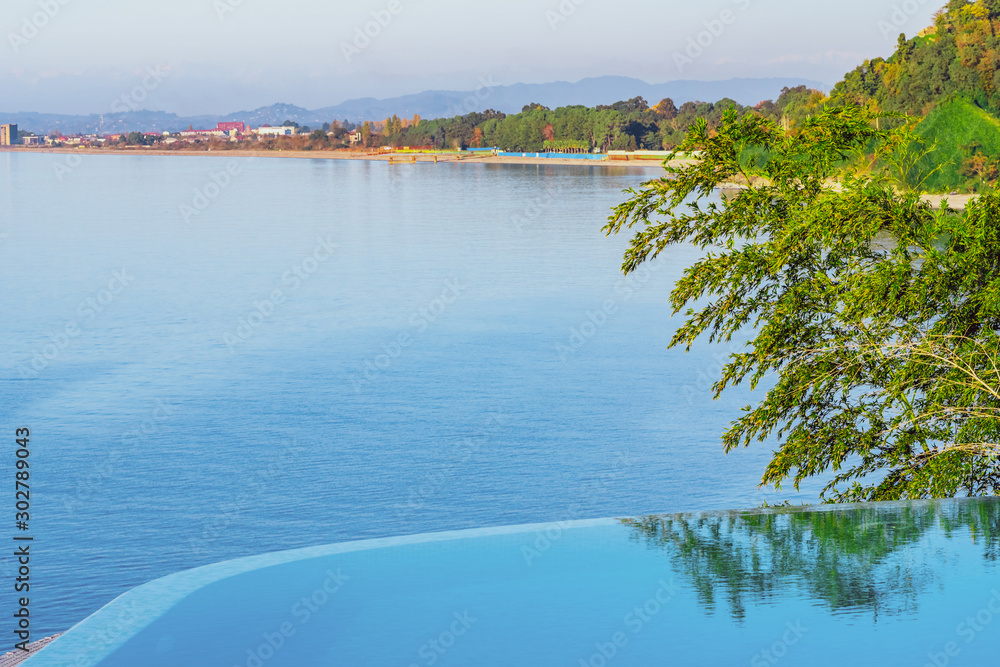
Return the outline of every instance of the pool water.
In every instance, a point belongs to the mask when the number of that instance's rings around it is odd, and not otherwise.
[[[28,667],[67,665],[113,667],[200,665],[223,667],[382,666],[524,666],[777,665],[992,665],[1000,648],[1000,500],[955,500],[890,504],[689,514],[487,529],[355,542],[241,559],[175,574],[128,592],[24,663]]]

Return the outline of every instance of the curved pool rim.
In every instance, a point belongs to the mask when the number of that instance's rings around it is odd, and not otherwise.
[[[616,525],[621,519],[594,519],[471,529],[352,541],[274,552],[224,561],[182,571],[145,583],[122,594],[77,624],[22,664],[28,667],[64,667],[68,665],[90,666],[98,664],[184,599],[205,586],[252,571],[346,553],[501,535],[531,534],[552,529],[566,530]],[[122,618],[128,619],[123,627]]]
[[[22,664],[28,667],[89,667],[98,664],[187,597],[204,587],[225,579],[257,570],[341,554],[464,539],[537,533],[552,530],[562,531],[619,525],[626,519],[641,516],[690,517],[746,516],[808,512],[837,512],[868,508],[916,507],[957,503],[967,499],[935,499],[931,500],[770,507],[749,509],[663,513],[643,513],[630,517],[579,520],[469,529],[352,541],[273,552],[219,562],[179,572],[145,583],[122,594],[74,626]]]

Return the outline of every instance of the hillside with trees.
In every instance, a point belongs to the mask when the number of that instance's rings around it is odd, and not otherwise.
[[[957,95],[973,101],[977,106],[995,114],[1000,113],[1000,0],[952,0],[937,14],[933,25],[908,41],[900,34],[896,52],[887,59],[878,58],[864,62],[836,85],[830,96],[831,103],[838,105],[853,103],[868,106],[878,111],[920,116],[928,115],[939,102],[950,96]]]
[[[936,14],[934,24],[910,39],[900,34],[895,52],[887,58],[869,59],[850,72],[829,94],[803,86],[783,89],[777,99],[745,106],[727,97],[714,102],[689,101],[679,105],[667,97],[654,104],[641,96],[595,107],[579,105],[550,108],[537,102],[526,105],[516,114],[491,108],[454,117],[429,119],[392,117],[355,124],[335,121],[315,130],[285,121],[300,130],[297,137],[254,138],[257,150],[307,150],[372,149],[382,147],[445,150],[495,147],[508,152],[593,152],[676,149],[698,123],[704,122],[708,133],[715,132],[730,109],[740,118],[751,116],[774,122],[792,135],[825,110],[858,106],[869,111],[878,130],[916,126],[902,179],[910,189],[932,192],[993,190],[1000,179],[1000,0],[952,0]],[[238,147],[222,140],[198,140],[193,149],[232,149]],[[130,148],[151,140],[135,132],[121,139]],[[193,147],[177,144],[176,151]]]
[[[489,110],[446,119],[436,119],[406,126],[394,123],[389,118],[379,125],[386,130],[372,137],[374,145],[403,146],[427,146],[439,149],[494,147],[517,152],[564,151],[585,152],[615,150],[662,150],[676,148],[697,120],[704,119],[710,127],[717,127],[727,109],[735,109],[738,114],[755,113],[777,120],[785,118],[792,123],[804,118],[815,110],[824,97],[821,92],[801,86],[791,89],[785,88],[776,101],[766,101],[754,106],[743,106],[729,98],[713,102],[687,102],[678,107],[667,97],[652,107],[642,96],[594,108],[579,106],[560,107],[554,110],[538,104],[526,105],[518,115]]]
[[[922,139],[925,145],[934,146],[932,150],[922,157],[917,166],[918,177],[923,180],[923,189],[932,192],[948,192],[961,189],[965,191],[980,192],[993,189],[1000,174],[1000,119],[965,98],[954,96],[937,105],[915,128],[916,135]]]
[[[840,107],[856,104],[889,116],[880,121],[890,127],[909,122],[904,116],[920,120],[916,132],[926,153],[918,163],[919,169],[907,183],[930,192],[966,191],[979,192],[994,189],[1000,176],[1000,6],[1000,0],[952,0],[936,15],[934,24],[909,40],[900,34],[895,53],[887,59],[878,58],[864,62],[835,86],[828,101],[829,106]]]
[[[716,130],[726,109],[734,109],[738,116],[753,114],[778,123],[792,131],[826,108],[860,105],[877,115],[879,126],[890,128],[922,120],[915,133],[922,143],[913,150],[923,154],[909,180],[912,187],[940,193],[955,189],[980,191],[994,188],[1000,175],[1000,11],[1000,0],[952,0],[936,15],[934,24],[908,40],[901,34],[893,56],[865,61],[836,85],[829,96],[803,86],[784,89],[778,99],[746,107],[729,98],[713,102],[688,102],[678,107],[669,97],[652,106],[641,96],[596,108],[573,106],[551,109],[535,103],[524,107],[520,113],[511,115],[492,110],[405,126],[381,123],[391,131],[371,135],[370,145],[425,146],[443,150],[495,146],[505,150],[523,152],[551,151],[602,152],[610,150],[670,150],[676,148],[698,120],[705,120],[709,132]]]

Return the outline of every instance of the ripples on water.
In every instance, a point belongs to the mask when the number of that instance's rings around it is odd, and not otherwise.
[[[249,554],[345,540],[469,527],[684,510],[741,507],[798,496],[762,494],[755,487],[770,451],[765,446],[723,457],[717,436],[751,397],[733,394],[713,403],[708,392],[722,350],[666,351],[672,329],[666,295],[694,251],[671,248],[655,269],[627,283],[618,272],[627,238],[606,239],[599,230],[624,190],[656,172],[581,166],[405,165],[317,160],[238,160],[240,173],[201,210],[193,205],[231,158],[85,156],[71,173],[56,173],[59,155],[1,154],[0,164],[0,241],[3,429],[32,428],[38,632],[61,631],[126,589],[180,569]],[[182,204],[198,212],[183,220]],[[337,245],[329,258],[321,246]]]

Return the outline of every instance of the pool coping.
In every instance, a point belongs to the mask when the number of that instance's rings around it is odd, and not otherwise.
[[[354,552],[465,539],[543,532],[550,529],[567,530],[619,525],[628,519],[643,517],[700,517],[845,511],[868,508],[907,507],[958,503],[970,500],[992,500],[1000,502],[1000,498],[930,500],[770,507],[743,510],[701,511],[641,514],[626,518],[591,519],[459,530],[344,542],[269,553],[233,559],[178,572],[147,582],[120,595],[80,622],[22,663],[26,667],[94,667],[188,596],[207,585],[252,571],[307,560]]]

